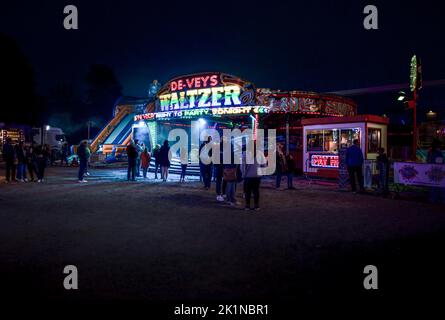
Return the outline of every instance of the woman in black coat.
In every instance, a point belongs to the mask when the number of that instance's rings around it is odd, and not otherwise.
[[[170,149],[169,145],[168,140],[165,140],[162,147],[160,148],[159,153],[160,162],[161,170],[161,177],[165,183],[165,181],[167,181],[168,174],[168,170],[170,166],[169,153],[170,155]]]

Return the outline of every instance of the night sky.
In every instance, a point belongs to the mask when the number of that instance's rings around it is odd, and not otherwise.
[[[254,82],[257,87],[318,91],[323,92],[408,82],[410,57],[415,53],[422,58],[425,80],[445,79],[445,44],[443,33],[445,29],[445,13],[438,1],[416,1],[411,4],[407,1],[273,1],[266,2],[250,1],[208,1],[204,2],[186,1],[119,1],[12,1],[2,4],[0,24],[0,32],[16,42],[33,69],[36,95],[46,96],[51,89],[61,83],[67,84],[80,94],[84,89],[85,75],[92,64],[104,64],[113,69],[125,95],[145,97],[148,84],[155,78],[164,83],[174,76],[203,71],[219,71],[233,74]],[[366,31],[363,27],[363,9],[367,3],[376,5],[379,11],[379,30]],[[69,4],[75,4],[79,11],[79,30],[65,30],[63,26],[63,7]],[[445,106],[441,87],[427,93],[428,99],[424,104]],[[381,103],[377,108],[379,114],[385,111]]]

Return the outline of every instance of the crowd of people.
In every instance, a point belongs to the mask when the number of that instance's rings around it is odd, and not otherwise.
[[[33,144],[27,147],[22,140],[18,144],[13,144],[11,139],[7,138],[3,146],[2,151],[3,159],[5,163],[5,183],[14,182],[36,182],[40,183],[44,181],[45,171],[46,167],[51,164],[51,149],[49,145],[39,145]]]
[[[206,191],[210,189],[213,181],[215,185],[216,198],[217,202],[226,202],[233,206],[240,205],[235,196],[238,185],[242,182],[245,205],[246,210],[260,210],[260,193],[261,175],[259,171],[260,165],[257,161],[257,157],[253,155],[254,163],[248,165],[246,160],[247,154],[244,146],[239,161],[234,161],[235,154],[232,146],[231,160],[230,164],[223,164],[223,140],[215,149],[213,144],[205,151],[212,158],[212,150],[219,150],[220,163],[203,163],[201,156],[199,161],[200,178]],[[52,151],[49,145],[25,145],[22,141],[14,145],[9,137],[3,147],[3,159],[6,165],[5,171],[6,183],[15,181],[20,182],[36,181],[40,183],[44,181],[45,168],[53,163]],[[162,146],[156,144],[151,152],[141,141],[134,140],[127,146],[126,151],[128,161],[127,176],[127,181],[136,181],[136,177],[142,177],[146,180],[152,157],[154,158],[154,178],[158,179],[159,172],[161,181],[167,181],[170,167],[170,148],[168,140],[165,140]],[[354,140],[352,145],[346,151],[346,165],[352,192],[365,193],[363,173],[364,156],[358,140]],[[282,177],[287,177],[287,190],[294,190],[293,182],[296,165],[295,161],[290,153],[285,152],[283,144],[277,144],[275,189],[280,189]],[[378,174],[378,194],[389,195],[388,181],[389,181],[390,162],[383,148],[379,148],[376,163]],[[78,174],[79,183],[87,182],[85,176],[89,175],[88,169],[91,153],[87,140],[81,142],[77,148]],[[437,142],[433,144],[428,154],[427,163],[444,164],[444,158]],[[188,153],[186,148],[181,148],[178,153],[181,164],[180,182],[185,182],[188,163]],[[67,165],[70,151],[67,142],[62,146],[60,165]],[[438,188],[433,188],[430,193],[431,202],[439,202],[443,192]],[[200,155],[207,144],[212,144],[212,140],[209,136],[199,147]]]
[[[230,160],[224,163],[223,145],[225,144],[224,137],[221,143],[216,143],[216,148],[209,147],[208,150],[203,150],[207,145],[212,143],[211,137],[207,137],[209,138],[201,144],[199,150],[200,155],[207,152],[209,157],[213,157],[212,150],[219,150],[219,163],[205,163],[200,156],[200,174],[203,187],[207,190],[211,189],[212,179],[212,175],[215,183],[216,199],[219,202],[226,202],[232,206],[242,205],[236,198],[236,193],[238,186],[242,181],[242,193],[244,200],[244,210],[260,210],[260,187],[262,175],[259,168],[266,166],[265,158],[261,159],[264,161],[258,161],[256,154],[250,154],[244,146],[240,153],[241,159],[235,159],[236,154],[233,147],[231,147]],[[252,159],[251,163],[247,163],[248,158]]]

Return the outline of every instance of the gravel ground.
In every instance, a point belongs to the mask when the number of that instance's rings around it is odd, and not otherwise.
[[[0,184],[0,271],[3,277],[2,286],[11,299],[55,301],[126,301],[130,300],[165,301],[224,301],[228,300],[275,301],[318,301],[350,299],[372,299],[389,301],[395,297],[414,298],[431,294],[445,285],[442,274],[445,266],[441,258],[443,254],[445,212],[444,207],[409,201],[385,199],[374,196],[339,192],[332,186],[309,185],[305,180],[296,180],[296,190],[275,190],[271,180],[265,180],[262,187],[261,212],[248,212],[216,202],[214,190],[206,191],[196,179],[185,183],[153,181],[152,173],[147,181],[124,182],[125,172],[121,169],[95,169],[87,184],[77,184],[75,168],[50,168],[45,183],[26,183]],[[371,263],[379,269],[379,290],[371,292],[363,289],[363,268]],[[79,274],[79,291],[63,290],[63,267],[71,264],[77,266]]]

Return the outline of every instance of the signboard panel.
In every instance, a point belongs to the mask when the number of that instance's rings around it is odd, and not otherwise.
[[[399,162],[394,162],[394,182],[397,183],[408,185],[429,186],[434,187],[445,187],[445,164],[425,164],[421,163]]]
[[[200,117],[205,116],[215,117],[219,117],[227,115],[247,115],[252,112],[255,114],[264,114],[269,112],[268,108],[260,106],[248,106],[244,107],[232,107],[210,108],[200,108],[188,110],[166,111],[162,112],[148,113],[134,116],[134,121],[147,120],[157,120],[180,119],[184,119]]]

